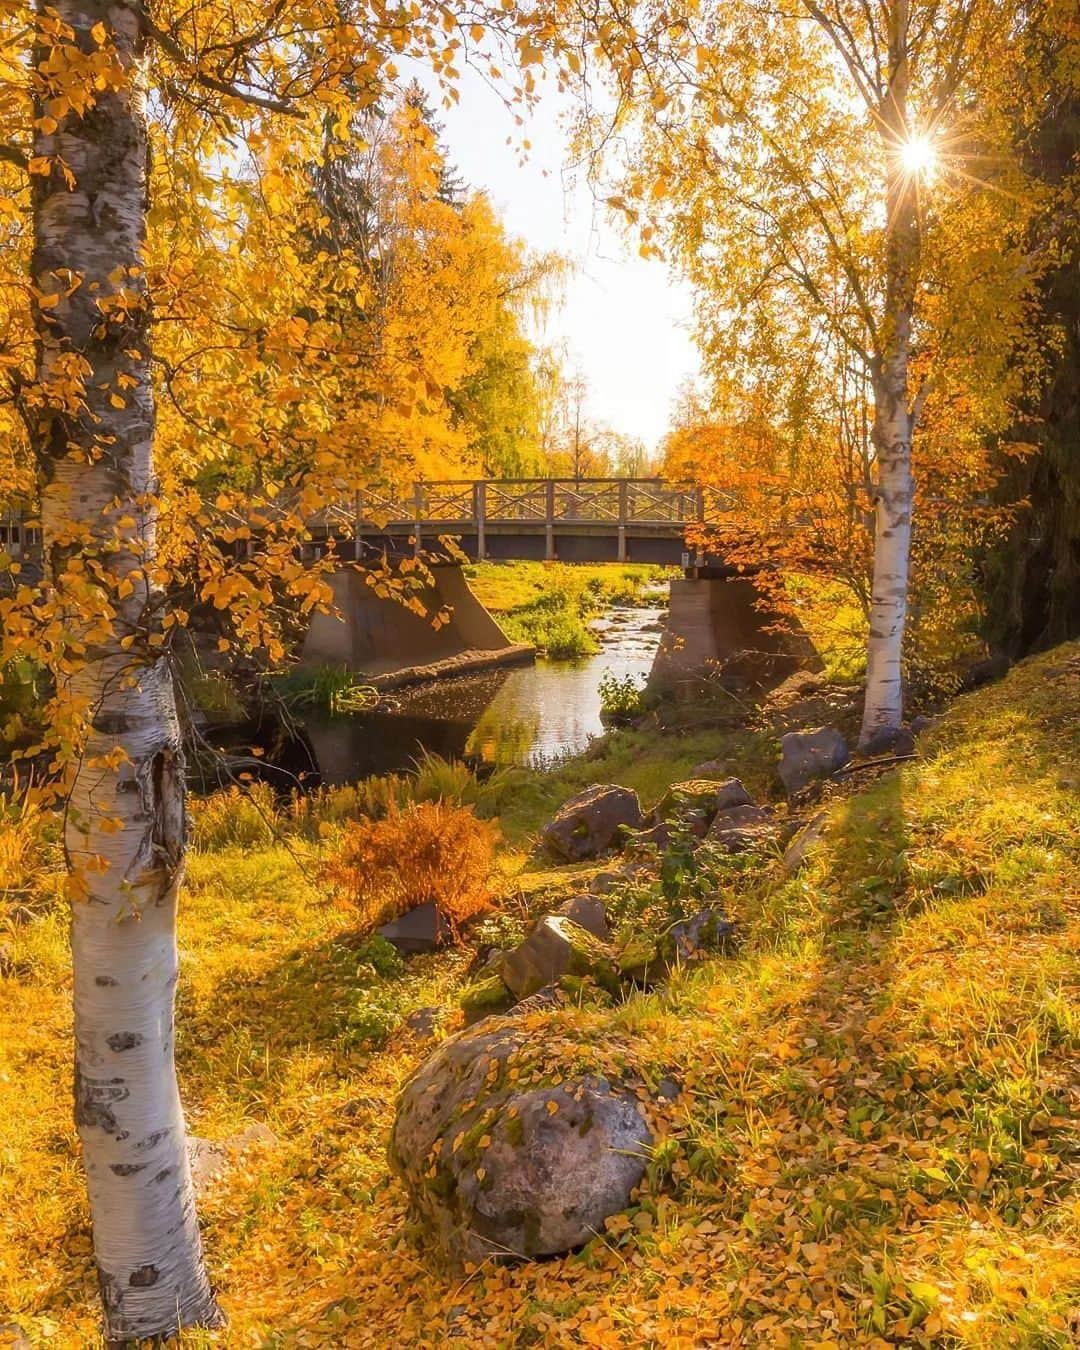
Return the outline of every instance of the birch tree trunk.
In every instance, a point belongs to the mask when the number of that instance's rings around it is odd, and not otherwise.
[[[873,375],[875,407],[872,434],[876,463],[875,534],[865,703],[860,738],[863,747],[900,729],[903,714],[902,647],[908,609],[913,492],[912,459],[913,422],[909,400],[909,367],[914,307],[920,259],[920,237],[916,183],[903,167],[898,151],[911,134],[908,110],[908,4],[902,0],[891,10],[889,92],[879,114],[879,128],[887,165],[885,247],[885,302],[878,357]]]
[[[134,7],[111,0],[38,0],[42,17],[54,16],[74,30],[35,49],[38,109],[34,153],[53,161],[50,175],[34,174],[33,281],[38,290],[38,407],[35,438],[41,471],[42,522],[56,613],[68,629],[70,661],[57,660],[57,681],[89,718],[88,738],[69,799],[65,837],[71,886],[75,1035],[75,1111],[86,1171],[107,1338],[113,1344],[167,1335],[183,1326],[221,1323],[204,1267],[174,1064],[174,992],[179,968],[174,921],[185,849],[183,761],[169,666],[162,660],[149,567],[154,556],[153,400],[150,383],[149,312],[142,268],[148,179],[148,141],[142,80],[143,44]],[[97,59],[114,42],[117,53],[81,117],[55,101],[64,91],[54,71],[78,69],[71,47]]]

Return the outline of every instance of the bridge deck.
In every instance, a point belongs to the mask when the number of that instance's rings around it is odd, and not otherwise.
[[[662,479],[585,479],[449,480],[418,483],[402,496],[369,491],[330,505],[308,521],[311,551],[322,552],[333,542],[346,557],[361,558],[378,549],[440,551],[439,537],[457,538],[461,551],[474,559],[561,558],[571,561],[632,560],[671,563],[683,561],[683,538],[688,525],[716,521],[736,504],[731,496],[719,490],[669,482]],[[25,512],[10,511],[0,518],[0,550],[20,558],[40,555],[40,531]]]

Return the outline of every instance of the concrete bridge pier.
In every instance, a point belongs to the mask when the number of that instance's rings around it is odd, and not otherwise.
[[[342,666],[381,687],[390,688],[439,676],[532,659],[533,647],[511,643],[495,620],[470,591],[461,566],[434,567],[433,584],[418,596],[428,613],[416,614],[395,599],[378,597],[361,570],[345,567],[329,576],[336,613],[313,614],[303,647],[301,663],[309,667]],[[446,607],[450,612],[450,620],[436,629],[431,619]]]
[[[766,630],[776,617],[761,605],[762,593],[751,577],[732,575],[701,575],[705,568],[693,568],[694,575],[670,583],[670,610],[648,683],[649,690],[660,693],[679,693],[680,687],[689,691],[710,670],[718,671],[733,685],[748,688],[768,688],[776,685],[798,670],[820,668],[820,660],[805,631],[771,632]]]

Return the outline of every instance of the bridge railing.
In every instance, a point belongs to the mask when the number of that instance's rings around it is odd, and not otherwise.
[[[597,525],[683,526],[714,519],[735,506],[734,497],[718,490],[667,482],[661,479],[545,479],[446,480],[417,483],[411,491],[395,496],[370,491],[357,494],[355,501],[337,503],[322,513],[319,524],[355,520],[364,530],[397,529],[423,525],[463,526],[513,524],[551,525],[570,522]]]
[[[306,548],[323,547],[329,537],[354,538],[359,558],[361,537],[391,533],[430,537],[434,534],[475,534],[482,557],[485,531],[502,527],[547,533],[549,545],[557,530],[575,527],[619,534],[622,557],[626,532],[636,529],[673,536],[694,523],[717,523],[737,505],[735,497],[721,490],[671,482],[658,478],[608,478],[602,479],[524,478],[520,479],[440,480],[419,483],[402,493],[367,491],[328,504],[307,523],[315,538]],[[14,557],[37,556],[41,547],[40,529],[25,504],[0,506],[0,550]],[[246,523],[236,514],[233,525]]]

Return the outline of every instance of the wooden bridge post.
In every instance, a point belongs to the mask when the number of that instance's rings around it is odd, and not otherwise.
[[[362,556],[363,510],[363,494],[358,491],[354,498],[354,561],[359,562]]]
[[[422,530],[421,523],[423,519],[423,486],[417,482],[414,486],[414,554],[419,555],[422,547]]]
[[[556,558],[554,539],[555,504],[555,480],[548,480],[546,484],[545,499],[546,504],[545,511],[545,558],[550,561]]]
[[[484,561],[486,554],[486,483],[481,480],[474,485],[474,513],[476,522],[477,538],[477,561]]]
[[[619,562],[625,562],[627,554],[626,543],[626,533],[628,513],[628,482],[624,479],[618,483],[618,498],[617,557]]]

